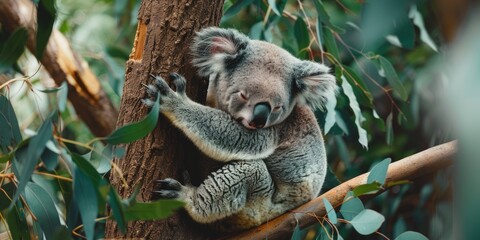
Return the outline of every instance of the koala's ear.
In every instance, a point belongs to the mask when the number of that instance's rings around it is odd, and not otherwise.
[[[249,41],[248,37],[234,29],[224,29],[213,27],[209,27],[198,32],[191,47],[193,55],[193,63],[199,70],[199,74],[206,77],[212,73],[222,71],[225,66],[225,62],[237,58],[245,48]]]
[[[335,97],[336,89],[336,81],[334,76],[329,73],[329,68],[324,65],[309,61],[302,61],[295,67],[295,88],[297,91],[297,95],[298,103],[308,105],[312,108],[317,108],[324,109],[326,102]]]

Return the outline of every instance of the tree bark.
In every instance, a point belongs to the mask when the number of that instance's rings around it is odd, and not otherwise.
[[[95,75],[90,70],[87,63],[71,49],[70,45],[64,36],[58,30],[53,30],[43,56],[40,60],[43,65],[57,85],[61,85],[65,81],[67,81],[68,89],[68,98],[73,105],[77,114],[87,125],[94,135],[101,137],[106,136],[114,130],[118,112],[108,98]],[[31,0],[0,0],[0,22],[2,26],[6,31],[11,32],[20,27],[25,27],[28,31],[28,36],[27,47],[32,53],[36,53],[36,29],[35,8]]]
[[[326,197],[333,206],[340,206],[342,203],[346,194],[359,185],[366,183],[368,176],[368,172],[345,182],[325,193],[313,200],[262,225],[237,235],[227,237],[224,239],[248,239],[252,240],[259,239],[289,239],[297,223],[301,229],[317,222],[317,218],[309,214],[314,214],[319,217],[327,215],[322,199]],[[457,151],[457,142],[454,141],[437,146],[431,148],[390,164],[387,173],[386,183],[402,180],[412,180],[447,167],[451,165]],[[377,195],[369,195],[364,198],[376,196]]]
[[[206,26],[218,25],[222,14],[223,0],[180,0],[176,1],[162,0],[143,0],[140,8],[138,17],[139,21],[133,49],[127,64],[125,82],[117,126],[121,126],[131,122],[137,121],[145,116],[148,109],[142,104],[141,99],[146,97],[142,83],[147,84],[153,82],[148,74],[158,74],[167,79],[170,72],[178,72],[187,78],[187,93],[192,99],[204,103],[206,95],[207,80],[195,76],[196,71],[190,64],[191,60],[189,46],[195,32]],[[115,186],[122,197],[129,197],[136,186],[141,186],[137,201],[150,201],[154,184],[154,180],[169,177],[180,179],[184,170],[189,168],[194,181],[200,178],[197,164],[201,154],[183,135],[161,116],[159,123],[159,127],[146,137],[127,146],[125,156],[115,161],[123,173],[126,186],[118,173],[112,172],[111,177],[111,184]],[[116,222],[107,221],[106,232],[106,238],[116,238],[120,237],[154,239],[201,239],[208,238],[208,232],[204,231],[187,216],[185,212],[181,212],[165,220],[145,222],[145,221],[129,222],[127,228],[127,232],[124,236],[116,227]]]

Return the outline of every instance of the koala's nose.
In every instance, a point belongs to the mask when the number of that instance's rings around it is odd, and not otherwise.
[[[255,105],[253,113],[253,118],[251,122],[248,124],[252,127],[257,128],[262,128],[266,123],[268,119],[271,109],[270,105],[267,103],[259,103]]]

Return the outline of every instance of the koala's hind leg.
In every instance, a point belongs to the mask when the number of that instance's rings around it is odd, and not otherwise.
[[[172,179],[167,179],[160,181],[161,189],[154,192],[161,198],[174,198],[185,202],[185,208],[191,217],[198,222],[205,223],[210,223],[222,219],[239,212],[244,208],[247,203],[247,198],[263,197],[267,198],[272,195],[273,189],[273,183],[269,174],[263,161],[259,160],[255,161],[233,161],[208,176],[201,185],[197,187],[180,185],[178,182]]]

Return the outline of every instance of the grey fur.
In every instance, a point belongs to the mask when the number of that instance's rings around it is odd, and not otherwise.
[[[163,198],[175,198],[184,201],[186,210],[194,220],[215,225],[230,231],[248,228],[258,225],[310,200],[319,194],[326,174],[327,165],[324,145],[321,132],[310,107],[322,107],[329,98],[334,97],[335,79],[329,74],[326,66],[316,63],[297,59],[284,50],[269,43],[252,40],[235,30],[230,29],[208,28],[198,33],[192,48],[193,62],[198,68],[201,75],[211,75],[207,99],[208,106],[201,105],[190,100],[185,93],[185,79],[177,74],[170,75],[177,90],[173,91],[161,77],[155,77],[155,88],[160,94],[161,112],[195,144],[199,149],[212,158],[226,163],[219,170],[210,174],[200,186],[185,186],[172,179],[161,180],[156,193]],[[269,105],[272,109],[264,127],[258,128],[249,124],[253,116],[253,107],[260,103]],[[147,91],[150,95],[152,88],[148,87]]]

